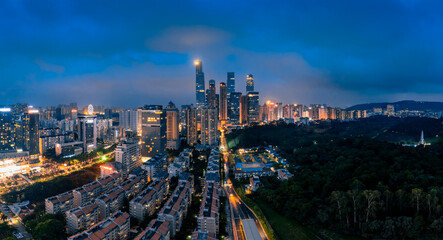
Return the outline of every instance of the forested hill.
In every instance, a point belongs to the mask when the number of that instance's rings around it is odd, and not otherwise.
[[[378,103],[374,103],[360,104],[347,108],[347,110],[372,110],[375,108],[381,108],[386,109],[387,104],[391,104],[394,105],[396,111],[400,110],[419,111],[425,111],[438,112],[443,111],[443,102],[430,102],[418,101],[406,100],[404,101],[395,102],[389,103],[390,102]]]
[[[325,228],[345,234],[353,234],[372,239],[443,239],[443,142],[440,136],[434,137],[433,145],[424,147],[404,147],[399,144],[379,140],[377,136],[382,136],[386,129],[382,127],[377,134],[377,128],[373,125],[365,131],[361,122],[343,124],[328,124],[306,127],[298,127],[281,124],[276,126],[260,126],[238,131],[228,135],[228,141],[237,146],[248,147],[253,144],[267,144],[278,145],[290,164],[289,170],[295,175],[288,181],[279,182],[275,177],[264,177],[260,180],[265,185],[252,195],[253,199],[265,202],[281,213],[306,225],[315,228]],[[441,120],[434,119],[430,122],[426,119],[397,119],[399,123],[385,122],[389,129],[398,129],[398,132],[407,135],[408,131],[403,129],[410,123],[432,124],[436,128],[433,133],[442,134]],[[370,132],[376,136],[367,137],[366,132]]]
[[[283,123],[278,123],[274,125],[259,126],[240,130],[235,130],[231,133],[227,135],[228,145],[229,148],[244,148],[265,145],[277,145],[284,149],[292,150],[291,149],[309,144],[314,140],[319,140],[324,139],[328,140],[340,137],[365,136],[370,138],[397,143],[417,143],[420,139],[421,131],[424,131],[424,137],[427,142],[431,142],[435,141],[437,136],[443,136],[443,119],[421,118],[396,118],[381,116],[375,116],[356,121],[344,122],[320,122],[320,124],[312,124],[309,126],[301,126],[287,125]]]

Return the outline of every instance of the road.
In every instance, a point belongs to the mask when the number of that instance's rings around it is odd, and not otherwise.
[[[244,240],[245,238],[241,225],[241,219],[253,219],[256,224],[258,230],[260,234],[261,238],[267,240],[268,238],[258,219],[253,212],[249,208],[240,198],[237,194],[231,184],[226,184],[224,187],[226,193],[229,198],[229,202],[231,210],[231,215],[232,213],[231,219],[233,219],[232,224],[232,228],[234,236],[234,240]],[[221,134],[220,148],[223,154],[224,165],[226,177],[229,176],[228,167],[227,168],[229,153],[227,150],[227,146],[226,139],[224,135],[224,131],[222,131]]]
[[[233,222],[233,230],[235,231],[234,238],[241,240],[245,239],[242,231],[241,224],[241,219],[253,219],[261,236],[262,239],[269,239],[266,234],[261,225],[258,219],[255,215],[240,198],[237,194],[232,186],[226,186],[225,189],[229,197],[229,202],[232,209],[233,217],[234,221]]]
[[[1,204],[1,209],[2,213],[8,217],[8,220],[13,227],[19,232],[23,235],[23,239],[32,239],[32,235],[25,230],[25,228],[18,217],[14,215],[6,204],[2,203]]]

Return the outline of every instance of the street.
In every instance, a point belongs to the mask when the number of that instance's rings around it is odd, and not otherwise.
[[[262,239],[269,239],[266,234],[261,225],[259,220],[255,215],[240,198],[237,194],[231,184],[226,184],[224,187],[226,194],[229,199],[229,203],[231,210],[231,219],[233,219],[232,224],[232,228],[234,240],[244,240],[245,236],[242,230],[241,221],[243,219],[253,219],[256,225]],[[229,153],[227,150],[227,144],[225,136],[223,130],[221,133],[220,150],[222,151],[224,163],[225,175],[227,177],[229,176],[229,172],[228,161]]]

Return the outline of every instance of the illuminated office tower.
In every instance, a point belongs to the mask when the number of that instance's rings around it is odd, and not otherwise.
[[[205,83],[203,70],[202,63],[201,61],[195,61],[196,71],[196,102],[197,108],[203,107],[205,104]]]
[[[215,108],[216,106],[216,93],[215,80],[211,79],[212,80],[209,80],[208,99],[208,107]]]
[[[88,153],[96,149],[97,139],[97,122],[96,115],[79,115],[78,117],[79,121],[78,132],[79,137],[79,141],[83,141],[83,149],[84,153]]]
[[[240,99],[240,120],[239,118],[240,124],[247,124],[248,122],[248,95],[242,95]]]
[[[160,153],[164,153],[166,150],[166,117],[161,105],[148,105],[139,110],[141,113],[141,121],[142,135],[141,139],[142,143],[141,152],[143,158],[151,158]]]
[[[216,145],[217,143],[217,123],[218,125],[217,116],[217,112],[215,108],[204,108],[202,109],[201,110],[201,133],[200,138],[202,146],[203,145]]]
[[[166,149],[178,149],[180,148],[179,127],[179,111],[174,104],[175,103],[169,102],[168,106],[165,108],[166,116],[166,125],[167,125],[166,129],[167,145]]]
[[[197,142],[197,111],[195,107],[191,105],[186,111],[186,121],[187,137],[187,141],[188,145],[195,145]]]
[[[253,76],[252,74],[248,74],[246,80],[246,91],[247,93],[255,91],[254,90],[254,81]]]
[[[227,119],[230,120],[231,116],[231,109],[230,94],[234,92],[235,92],[235,73],[233,72],[227,72],[227,109]]]
[[[11,108],[0,108],[0,151],[6,151],[15,150],[14,133],[13,135],[14,130],[14,126],[13,115],[11,111]]]
[[[258,122],[259,112],[259,107],[260,109],[259,102],[259,92],[248,92],[248,123],[251,123]]]
[[[219,107],[220,105],[219,114],[219,119],[222,121],[226,121],[227,119],[227,88],[225,83],[221,82],[220,85],[220,102]]]
[[[30,109],[28,110],[29,118],[29,124],[28,128],[29,132],[29,153],[31,157],[36,156],[38,156],[40,152],[40,148],[39,143],[40,145],[39,125],[39,110],[35,109]]]
[[[229,94],[230,104],[230,108],[228,109],[229,115],[229,117],[231,124],[235,125],[240,123],[240,103],[242,95],[242,93],[238,92],[233,92]]]
[[[227,94],[229,95],[231,93],[235,92],[235,73],[233,72],[227,72]]]

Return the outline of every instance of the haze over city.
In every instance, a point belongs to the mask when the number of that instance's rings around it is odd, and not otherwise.
[[[1,104],[24,102],[34,105],[77,102],[81,105],[90,104],[112,106],[137,107],[146,104],[166,104],[170,99],[179,105],[193,103],[195,85],[193,60],[203,61],[206,81],[213,78],[218,83],[226,80],[226,72],[236,72],[236,89],[244,91],[247,74],[253,74],[262,104],[266,99],[288,103],[325,103],[336,106],[349,106],[360,103],[404,100],[406,99],[436,101],[443,99],[443,48],[441,44],[443,40],[443,3],[439,1],[392,1],[284,1],[277,3],[273,1],[171,1],[138,1],[121,4],[115,1],[2,1],[0,9],[0,64]]]

